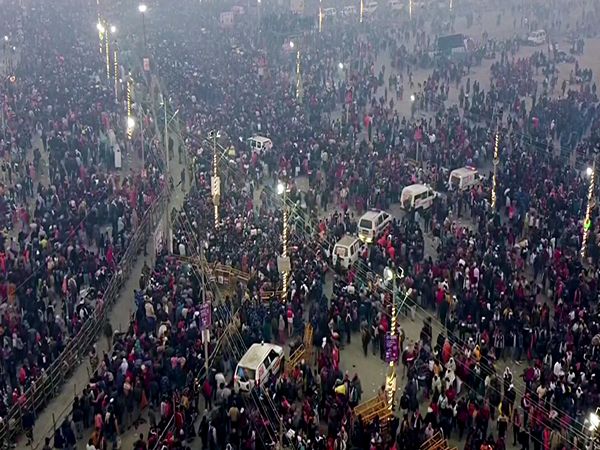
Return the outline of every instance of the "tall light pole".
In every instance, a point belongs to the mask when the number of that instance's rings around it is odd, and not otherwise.
[[[258,19],[258,29],[259,35],[260,37],[261,29],[261,0],[257,0]]]
[[[584,225],[582,241],[580,252],[582,260],[585,260],[587,253],[588,239],[590,231],[592,227],[591,217],[596,201],[594,197],[596,178],[596,169],[598,150],[599,149],[595,148],[594,157],[592,167],[587,167],[586,173],[590,179],[590,183],[588,189],[586,212],[583,225]]]
[[[361,0],[360,5],[360,14],[359,16],[361,25],[364,21],[364,0]]]
[[[103,54],[104,50],[104,35],[106,31],[99,18],[99,21],[96,26],[98,30],[99,34],[99,44],[100,54]]]
[[[138,8],[141,13],[142,13],[143,25],[144,49],[147,54],[147,44],[146,37],[145,18],[145,13],[147,10],[147,6],[144,4],[140,4]]]
[[[215,229],[219,229],[220,219],[219,214],[220,192],[220,178],[218,175],[218,165],[217,144],[217,140],[220,135],[216,130],[210,132],[210,136],[212,137],[213,151],[213,175],[211,183],[211,187],[214,209],[214,225]]]
[[[493,183],[491,197],[491,201],[492,211],[495,215],[497,203],[497,177],[499,162],[499,148],[501,125],[502,127],[503,110],[501,107],[497,119],[497,123],[495,139],[494,154],[493,162],[494,168],[493,179]]]
[[[407,298],[412,294],[411,288],[407,291],[399,309],[397,303],[397,290],[396,281],[403,278],[404,273],[401,268],[398,274],[392,268],[386,267],[384,270],[384,281],[392,283],[392,303],[390,335],[390,341],[387,345],[393,348],[386,348],[386,354],[389,360],[389,372],[386,378],[386,386],[388,407],[391,411],[394,405],[395,395],[397,384],[396,373],[394,368],[396,360],[399,355],[398,343],[396,334],[397,326],[397,316]]]
[[[133,131],[134,124],[135,122],[132,116],[132,101],[133,79],[130,71],[129,70],[127,81],[127,136],[129,140],[131,140]]]
[[[322,7],[322,0],[319,0],[319,32],[322,32],[323,14]],[[362,4],[362,0],[361,0],[361,4]]]
[[[282,274],[282,300],[286,303],[288,289],[290,265],[288,255],[289,226],[288,221],[287,193],[288,189],[287,182],[279,182],[277,186],[277,193],[283,197],[283,218],[282,241],[283,246],[282,249],[281,261],[279,264],[279,270]]]
[[[118,55],[118,45],[116,40],[115,39],[114,46],[114,78],[115,76],[114,83],[115,97],[115,101],[118,102],[119,80],[119,76]]]
[[[296,94],[296,98],[300,100],[302,96],[301,72],[301,56],[300,45],[296,44],[292,41],[290,41],[290,48],[293,49],[297,46],[296,65],[297,77]]]
[[[110,85],[111,78],[110,71],[110,56],[109,43],[110,39],[109,30],[111,34],[115,34],[116,32],[116,27],[114,26],[108,26],[107,24],[106,29],[105,35],[106,55],[106,65],[107,77],[107,81]]]

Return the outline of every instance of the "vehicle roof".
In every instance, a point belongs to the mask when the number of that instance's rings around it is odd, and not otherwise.
[[[374,219],[378,216],[384,212],[384,211],[373,210],[369,210],[362,216],[360,220],[365,219],[370,220]]]
[[[246,367],[252,369],[256,369],[261,363],[270,351],[274,350],[281,354],[282,350],[282,347],[272,344],[265,343],[261,344],[256,343],[251,346],[241,359],[238,364],[239,366]]]
[[[271,139],[263,136],[256,135],[250,138],[250,139],[262,142],[269,141]]]
[[[403,189],[403,194],[405,191],[408,192],[421,193],[431,189],[429,186],[422,184],[415,184],[408,186]]]
[[[336,244],[336,246],[340,246],[349,247],[354,243],[359,240],[358,237],[350,235],[344,235]]]
[[[533,30],[532,34],[536,33],[540,33],[541,32],[545,33],[547,32],[543,29],[539,29],[534,31]]]
[[[473,168],[466,167],[463,167],[452,170],[451,175],[455,174],[456,175],[464,176],[472,174],[476,174],[478,173],[477,169]]]
[[[330,7],[322,9],[325,11],[330,10],[335,10],[337,9],[333,7]]]
[[[348,5],[344,7],[344,10],[348,10],[351,9],[356,10],[356,6],[352,5]]]

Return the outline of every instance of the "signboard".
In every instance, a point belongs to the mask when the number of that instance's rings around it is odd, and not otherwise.
[[[145,71],[149,72],[150,70],[150,65],[149,58],[143,58],[143,66]]]
[[[292,12],[295,12],[300,14],[304,14],[305,2],[304,0],[290,0],[291,2],[290,8]]]
[[[206,329],[210,327],[211,325],[211,304],[209,303],[204,303],[200,305],[200,325],[201,329]]]
[[[215,176],[211,178],[211,193],[213,198],[213,202],[216,206],[217,205],[219,204],[220,194],[220,178],[219,176]]]
[[[228,11],[220,14],[220,21],[221,27],[232,27],[234,24],[234,12],[232,11]]]
[[[291,264],[290,259],[289,257],[285,257],[279,256],[277,259],[277,261],[279,273],[283,273],[290,272],[291,270]]]
[[[397,362],[399,355],[399,350],[398,335],[392,336],[390,332],[387,332],[385,338],[385,359],[386,363],[392,362]]]

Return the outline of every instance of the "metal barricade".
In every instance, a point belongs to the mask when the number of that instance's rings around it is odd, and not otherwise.
[[[169,191],[165,188],[146,212],[107,287],[104,293],[102,302],[98,302],[95,310],[85,322],[77,335],[68,342],[63,352],[51,365],[45,373],[33,382],[31,387],[25,392],[25,400],[11,406],[5,419],[0,424],[0,444],[11,441],[23,431],[22,419],[24,413],[30,410],[37,412],[42,409],[55,397],[59,394],[61,389],[75,369],[83,359],[101,331],[111,308],[117,300],[124,282],[130,274],[136,262],[138,253],[146,242],[162,216],[168,204]]]

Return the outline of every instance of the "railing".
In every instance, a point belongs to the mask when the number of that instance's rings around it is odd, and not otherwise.
[[[23,431],[23,414],[28,411],[39,411],[47,405],[54,397],[58,396],[62,387],[85,356],[106,322],[108,313],[118,297],[125,280],[128,278],[137,259],[137,255],[146,243],[164,212],[168,203],[169,194],[166,187],[146,213],[123,256],[104,293],[102,301],[98,301],[95,310],[85,322],[77,335],[69,341],[64,350],[59,357],[31,386],[25,393],[25,400],[12,405],[6,417],[0,424],[0,444],[10,442]]]

